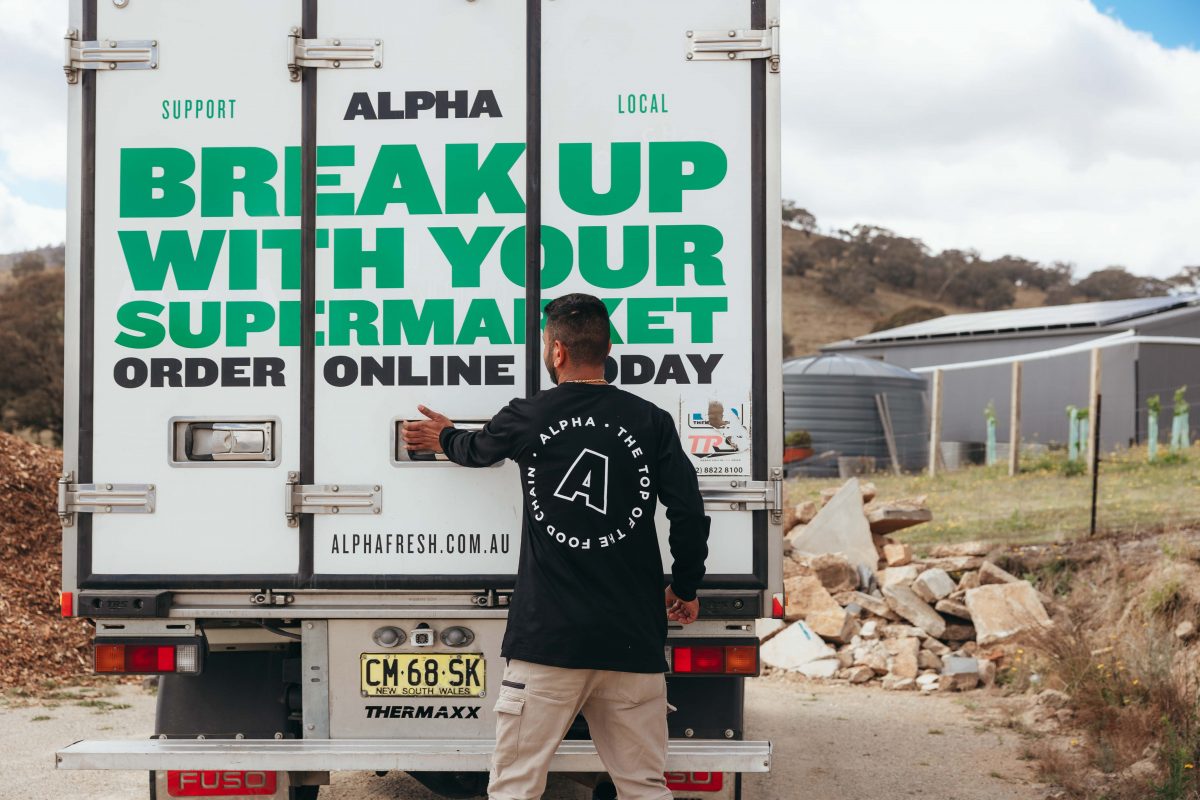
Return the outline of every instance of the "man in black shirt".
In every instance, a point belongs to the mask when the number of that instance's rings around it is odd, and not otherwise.
[[[443,450],[452,462],[479,468],[510,458],[518,464],[524,504],[520,561],[501,653],[509,661],[497,701],[497,741],[489,789],[492,800],[524,800],[541,796],[551,758],[576,715],[583,712],[600,756],[624,800],[662,800],[671,796],[664,783],[667,736],[664,650],[668,619],[687,625],[698,617],[697,588],[704,575],[709,527],[694,468],[682,448],[672,416],[655,405],[606,383],[602,375],[611,344],[609,316],[603,302],[589,295],[571,293],[545,306],[544,360],[556,387],[526,399],[516,398],[478,432],[458,431],[446,417],[420,406],[427,420],[405,424],[404,441],[409,448]],[[662,562],[654,519],[659,499],[671,524],[668,540],[673,559],[671,584],[664,591]]]

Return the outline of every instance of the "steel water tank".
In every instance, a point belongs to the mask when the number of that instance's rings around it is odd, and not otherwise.
[[[786,467],[788,474],[818,476],[837,475],[839,456],[867,456],[875,458],[878,469],[889,469],[891,460],[876,397],[885,396],[890,414],[900,466],[907,471],[918,471],[927,465],[929,422],[927,407],[927,379],[923,376],[882,361],[837,354],[825,354],[788,360],[783,366],[784,413],[785,433],[805,429],[812,436],[813,457]]]

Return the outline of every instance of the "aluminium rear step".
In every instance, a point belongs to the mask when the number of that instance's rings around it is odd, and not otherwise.
[[[151,739],[147,740],[94,740],[77,742],[56,753],[56,768],[75,770],[180,770],[345,771],[487,771],[495,740],[432,739],[424,740],[359,740],[339,739],[277,740]],[[670,740],[667,771],[769,772],[772,746],[769,741]],[[592,741],[566,741],[560,746],[549,768],[554,772],[592,772],[604,770]]]

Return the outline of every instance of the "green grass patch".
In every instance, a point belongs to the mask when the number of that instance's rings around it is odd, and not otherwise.
[[[926,473],[897,476],[881,473],[864,478],[876,484],[880,499],[926,496],[934,521],[901,532],[899,536],[919,549],[923,545],[980,540],[998,544],[1019,544],[1075,541],[1087,537],[1090,524],[1091,478],[1083,473],[1081,462],[1068,462],[1064,453],[1055,452],[1033,459],[1024,459],[1020,474],[1009,478],[1006,465],[969,467],[930,478]],[[1098,534],[1144,534],[1200,526],[1200,459],[1181,456],[1170,461],[1162,457],[1149,464],[1144,446],[1102,456],[1097,511]],[[789,480],[789,499],[794,502],[818,499],[820,489],[840,484],[837,478]]]

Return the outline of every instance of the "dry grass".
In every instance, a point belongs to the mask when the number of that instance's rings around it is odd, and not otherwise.
[[[1200,672],[1197,648],[1180,642],[1172,632],[1180,621],[1200,619],[1200,566],[1188,559],[1161,553],[1142,561],[1117,554],[1116,550],[1082,572],[1067,600],[1069,614],[1053,629],[1037,633],[1026,642],[1033,659],[1026,672],[1039,673],[1043,685],[1066,692],[1080,737],[1065,747],[1048,740],[1030,745],[1044,779],[1064,788],[1072,798],[1119,800],[1200,798],[1195,766],[1200,758]]]
[[[935,520],[899,534],[899,538],[918,546],[961,541],[981,540],[1001,544],[1074,541],[1089,535],[1091,479],[1084,475],[1067,476],[1062,455],[1024,461],[1021,475],[1009,479],[1005,468],[975,466],[929,478],[926,474],[897,476],[881,473],[867,478],[877,485],[881,499],[926,495]],[[1101,534],[1145,535],[1174,529],[1200,527],[1200,448],[1193,448],[1190,457],[1170,462],[1147,463],[1145,448],[1134,448],[1107,456],[1102,464],[1099,488],[1098,529]],[[838,479],[807,479],[790,482],[791,500],[816,499],[821,489],[838,483]]]

